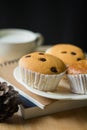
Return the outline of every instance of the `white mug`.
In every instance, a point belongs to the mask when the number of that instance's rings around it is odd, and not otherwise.
[[[10,60],[19,58],[24,55],[29,53],[35,49],[37,47],[43,44],[44,39],[41,33],[35,33],[31,31],[24,29],[10,28],[12,29],[0,29],[0,57],[2,57],[7,60]]]

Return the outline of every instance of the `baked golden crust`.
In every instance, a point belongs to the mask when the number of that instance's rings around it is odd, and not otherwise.
[[[86,60],[81,60],[77,62],[76,62],[68,67],[67,72],[67,74],[87,74],[87,60],[85,59]]]
[[[19,62],[19,66],[24,68],[28,70],[33,70],[31,71],[38,72],[44,74],[58,74],[65,71],[66,69],[66,67],[62,60],[61,60],[58,58],[49,54],[46,54],[42,52],[32,52],[34,53],[30,53],[26,55],[21,58],[20,58]]]
[[[81,48],[76,46],[72,44],[68,44],[67,42],[67,44],[61,43],[62,44],[57,44],[53,46],[46,50],[46,53],[51,54],[55,56],[56,56],[62,60],[63,60],[63,61],[66,65],[70,65],[76,61],[78,61],[84,59],[85,59],[85,55],[82,49]]]

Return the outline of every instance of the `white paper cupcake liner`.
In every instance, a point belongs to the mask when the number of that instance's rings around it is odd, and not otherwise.
[[[53,75],[49,75],[41,74],[36,72],[30,71],[32,70],[27,70],[23,68],[20,68],[19,66],[20,71],[21,77],[20,77],[22,81],[28,85],[30,87],[36,88],[36,89],[44,91],[54,91],[58,86],[59,82],[64,75],[66,71],[60,74]]]
[[[70,84],[69,80],[67,76],[67,74],[65,74],[62,78],[59,83],[59,86],[66,88],[70,88]]]
[[[78,94],[87,94],[87,74],[82,74],[74,75],[70,75],[68,74],[67,76],[70,82],[71,91]]]

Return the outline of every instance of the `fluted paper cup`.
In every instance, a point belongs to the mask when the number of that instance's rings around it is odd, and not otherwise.
[[[69,80],[70,84],[71,91],[74,93],[81,94],[87,94],[87,74],[82,74],[74,75],[70,75],[68,74],[67,76]]]
[[[39,90],[46,91],[52,91],[56,90],[56,89],[58,86],[59,82],[66,72],[66,71],[60,74],[48,75],[35,72],[31,71],[32,70],[27,70],[21,67],[19,67],[20,72],[21,76],[22,77],[20,77],[22,81],[28,85],[28,86]]]

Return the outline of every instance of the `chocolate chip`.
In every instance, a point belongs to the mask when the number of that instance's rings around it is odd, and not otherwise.
[[[24,57],[26,57],[27,58],[32,56],[30,55],[28,55]]]
[[[51,71],[56,73],[57,71],[56,67],[51,67],[50,71],[51,69]]]
[[[71,52],[72,55],[76,55],[76,53],[75,52]]]
[[[39,61],[40,59],[43,63],[44,62],[47,60],[45,58],[39,58]]]
[[[77,58],[77,61],[81,60],[81,58]]]
[[[62,51],[61,53],[68,53],[66,51]]]
[[[40,52],[39,55],[43,55],[45,54]]]

